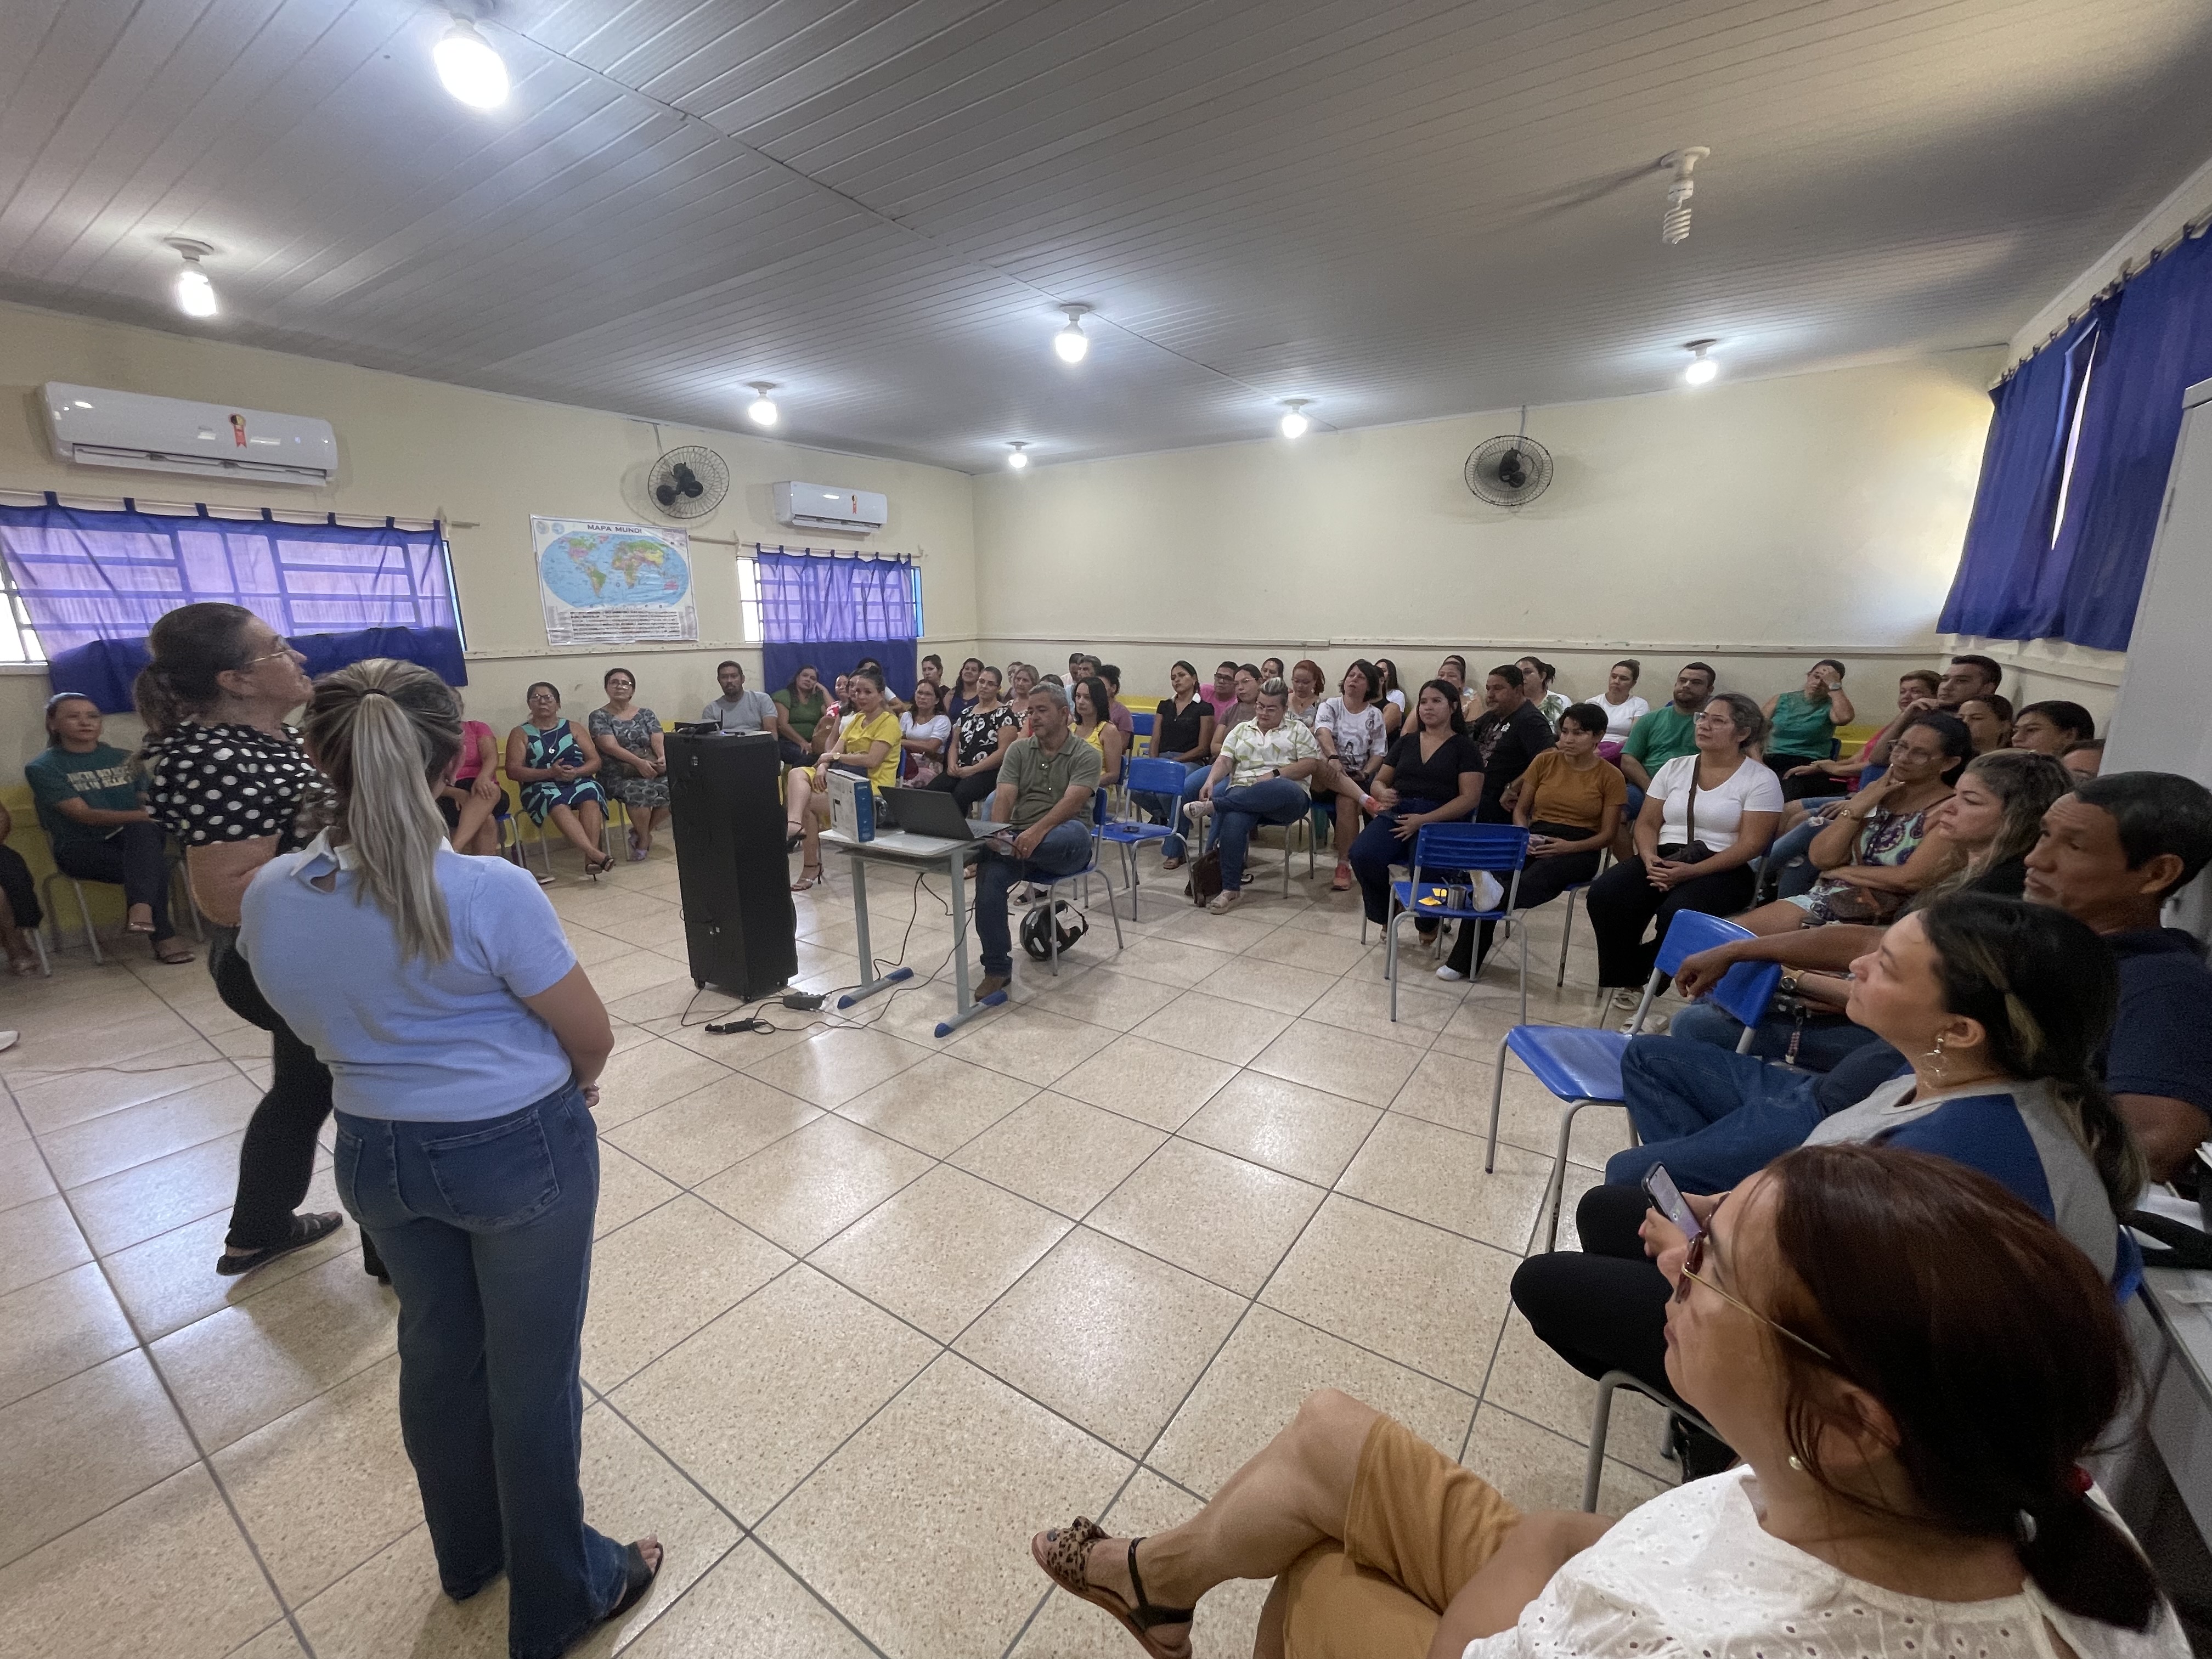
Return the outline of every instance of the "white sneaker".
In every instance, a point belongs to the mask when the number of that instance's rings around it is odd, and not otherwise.
[[[1448,964],[1438,967],[1435,971],[1435,976],[1441,980],[1456,981],[1464,980],[1467,976]]]
[[[19,1032],[12,1030],[0,1030],[0,1053],[10,1048],[15,1045],[19,1039]]]
[[[1237,890],[1224,889],[1208,902],[1206,908],[1211,912],[1217,915],[1225,913],[1240,902],[1242,895]]]

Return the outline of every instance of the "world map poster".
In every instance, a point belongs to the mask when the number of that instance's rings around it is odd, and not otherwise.
[[[688,536],[684,531],[621,523],[532,516],[532,538],[548,641],[556,647],[652,641],[697,641],[698,633]]]

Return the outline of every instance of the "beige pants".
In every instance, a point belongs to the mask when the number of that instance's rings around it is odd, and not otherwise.
[[[1490,1486],[1386,1416],[1378,1418],[1365,1440],[1346,1514],[1342,1540],[1317,1545],[1293,1563],[1281,1581],[1285,1599],[1284,1644],[1287,1659],[1425,1659],[1444,1607],[1498,1549],[1519,1513]]]

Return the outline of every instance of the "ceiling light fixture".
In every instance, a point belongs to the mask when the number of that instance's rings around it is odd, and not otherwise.
[[[177,307],[185,315],[198,319],[212,318],[218,313],[218,302],[211,282],[199,265],[200,258],[214,251],[210,244],[192,239],[170,238],[167,245],[182,257],[185,265],[175,278],[173,292]]]
[[[1013,441],[1009,443],[1010,453],[1006,463],[1010,469],[1018,471],[1025,469],[1029,464],[1029,459],[1024,452],[1027,445],[1025,441]]]
[[[1281,400],[1286,412],[1280,417],[1279,428],[1285,439],[1294,440],[1303,435],[1311,426],[1310,419],[1301,411],[1314,400],[1299,398]]]
[[[1054,351],[1063,362],[1072,364],[1080,362],[1087,355],[1089,342],[1080,325],[1080,319],[1091,312],[1091,306],[1068,303],[1059,307],[1067,317],[1066,325],[1054,336]]]
[[[757,396],[747,410],[748,417],[757,425],[764,428],[773,428],[779,422],[780,409],[769,395],[777,388],[777,383],[755,381],[747,384]]]
[[[433,49],[434,63],[441,84],[453,98],[476,109],[491,109],[502,104],[508,95],[509,82],[506,65],[499,53],[478,30],[474,21],[455,14],[451,25]]]
[[[1685,348],[1693,353],[1693,359],[1683,370],[1683,378],[1686,383],[1692,386],[1705,386],[1716,378],[1719,371],[1718,365],[1708,356],[1708,350],[1718,342],[1711,337],[1686,343]]]
[[[1695,190],[1691,175],[1697,162],[1711,155],[1709,148],[1692,145],[1661,157],[1656,166],[1672,169],[1674,177],[1667,193],[1668,207],[1662,217],[1662,242],[1669,246],[1685,242],[1690,233],[1692,212],[1689,204]]]

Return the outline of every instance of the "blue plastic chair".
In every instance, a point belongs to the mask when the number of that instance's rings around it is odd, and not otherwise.
[[[1133,922],[1138,919],[1136,847],[1167,839],[1174,831],[1173,827],[1136,820],[1109,818],[1099,827],[1099,841],[1120,848],[1125,875],[1125,887],[1131,900]],[[1171,801],[1180,794],[1187,770],[1182,762],[1136,757],[1125,761],[1127,792],[1164,795]]]
[[[1085,882],[1084,896],[1087,899],[1087,882],[1095,876],[1104,883],[1107,891],[1109,913],[1115,928],[1117,953],[1126,947],[1114,898],[1110,877],[1099,863],[1103,830],[1107,826],[1105,789],[1094,791],[1090,858],[1083,868],[1057,877],[1025,877],[1031,896],[1026,914],[1031,915],[1054,903],[1060,885],[1073,882]],[[1057,976],[1059,967],[1057,927],[1048,929],[1048,965],[1052,975]]]
[[[1584,1104],[1624,1104],[1620,1060],[1630,1040],[1640,1031],[1659,987],[1690,955],[1753,934],[1729,921],[1686,910],[1674,915],[1662,942],[1655,968],[1627,1032],[1572,1026],[1516,1024],[1501,1040],[1494,1060],[1493,1090],[1486,1171],[1494,1171],[1507,1055],[1517,1054],[1541,1085],[1566,1105],[1559,1126],[1554,1159],[1543,1203],[1549,1214],[1545,1249],[1556,1245],[1572,1121]],[[1712,1001],[1746,1025],[1736,1052],[1747,1052],[1779,981],[1780,963],[1740,963],[1731,966],[1710,996]]]
[[[1417,831],[1409,880],[1391,882],[1385,926],[1386,975],[1390,985],[1390,1018],[1396,1021],[1398,922],[1407,918],[1468,923],[1510,920],[1514,909],[1519,876],[1526,862],[1530,831],[1520,826],[1462,823],[1424,825]],[[1479,871],[1510,878],[1503,908],[1490,909],[1452,905],[1450,887],[1423,872],[1455,873]],[[1527,1020],[1528,936],[1525,927],[1521,932],[1520,1018]]]

